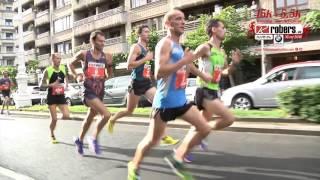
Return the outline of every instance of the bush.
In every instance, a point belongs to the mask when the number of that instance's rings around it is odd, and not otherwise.
[[[289,114],[292,115],[299,116],[305,119],[318,122],[320,123],[320,85],[316,85],[318,86],[303,87],[299,87],[284,91],[278,94],[278,101],[281,108]]]

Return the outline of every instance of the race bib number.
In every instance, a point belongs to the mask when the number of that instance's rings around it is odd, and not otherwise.
[[[88,78],[105,78],[105,64],[101,63],[90,62],[88,63],[87,74]]]
[[[63,95],[64,93],[64,87],[63,86],[59,86],[57,87],[53,87],[52,90],[52,95]]]
[[[4,84],[0,86],[0,90],[9,90],[10,88],[8,84]]]
[[[151,75],[151,65],[149,64],[145,64],[144,66],[143,73],[143,77],[146,78],[150,78],[151,77],[150,73]]]
[[[176,72],[176,81],[175,86],[176,84],[176,89],[182,89],[186,88],[187,82],[187,80],[186,69],[184,68],[181,69]]]
[[[213,76],[212,74],[213,78],[213,82],[215,83],[218,83],[220,81],[221,77],[222,71],[220,67],[216,67],[213,71]]]

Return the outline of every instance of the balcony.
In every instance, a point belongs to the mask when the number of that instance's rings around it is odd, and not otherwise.
[[[13,37],[8,37],[10,38],[5,37],[1,37],[0,39],[2,44],[14,44],[16,39]]]
[[[37,40],[36,38],[35,43],[36,47],[40,47],[48,45],[50,45],[50,33],[48,32],[47,32],[37,35]]]
[[[219,0],[175,0],[173,1],[172,2],[172,6],[175,8],[186,8],[195,6],[200,5],[201,5],[212,2],[216,2]]]
[[[25,44],[28,43],[35,41],[36,37],[34,31],[25,31],[27,32],[23,32],[23,39]]]
[[[115,54],[123,52],[128,52],[129,48],[129,46],[126,40],[123,36],[119,36],[121,37],[111,38],[106,40],[104,50],[106,52],[114,53]],[[91,44],[81,44],[83,45],[76,46],[74,51],[75,53],[81,50],[89,50],[87,49],[91,48]]]
[[[45,3],[49,3],[49,0],[34,0],[34,6],[38,6],[44,4]]]
[[[72,53],[67,53],[69,54],[61,54],[61,59],[62,57],[61,64],[70,64],[71,63],[73,58]]]
[[[16,56],[15,52],[13,51],[0,51],[0,55],[2,58],[5,57],[11,57]]]
[[[26,4],[31,3],[34,1],[32,0],[21,0],[21,4],[22,6]],[[18,0],[17,0],[15,1],[14,1],[13,5],[13,9],[17,9],[18,7]]]
[[[124,11],[124,7],[122,6],[117,8],[109,10],[99,14],[74,22],[74,32],[75,36],[78,36],[89,33],[97,29],[104,29],[115,26],[123,24],[125,24],[127,20],[127,12]]]
[[[72,34],[72,29],[67,29],[69,30],[62,31],[54,34],[54,36],[52,38],[53,43],[57,43],[65,41],[71,40],[73,35]]]
[[[73,0],[72,5],[73,3],[73,9],[76,11],[86,8],[96,5],[100,3],[106,2],[103,0]]]
[[[34,13],[32,8],[29,8],[29,9],[23,12],[22,11],[23,23],[24,24],[34,21],[35,17],[35,13]]]
[[[50,65],[50,54],[42,54],[44,55],[39,55],[38,58],[40,68],[41,67],[45,67]]]
[[[47,8],[47,10],[40,12],[36,14],[35,25],[35,26],[39,26],[41,25],[50,23],[49,11]]]
[[[36,58],[36,53],[35,49],[32,49],[25,51],[25,56],[26,60],[25,58],[26,61],[32,60],[36,60],[37,56]]]
[[[154,2],[141,6],[137,7],[132,9],[130,14],[132,22],[135,22],[147,19],[154,17],[162,16],[163,15],[170,10],[170,3],[167,1],[169,0],[159,0],[161,1]]]

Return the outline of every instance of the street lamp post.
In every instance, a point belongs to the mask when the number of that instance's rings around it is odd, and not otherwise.
[[[17,0],[18,2],[18,14],[16,20],[18,24],[18,40],[19,46],[17,55],[18,65],[18,71],[17,76],[16,78],[18,87],[16,96],[14,98],[16,108],[24,107],[32,105],[30,96],[28,94],[26,90],[27,90],[27,86],[28,76],[26,73],[25,61],[24,52],[23,32],[22,11],[22,5],[21,0]]]

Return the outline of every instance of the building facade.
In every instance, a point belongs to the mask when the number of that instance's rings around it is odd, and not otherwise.
[[[246,5],[250,7],[253,0],[151,0],[47,0],[22,0],[23,12],[24,45],[27,59],[35,59],[40,62],[40,66],[45,67],[50,64],[49,59],[50,53],[57,52],[62,53],[63,63],[66,64],[70,62],[73,54],[80,50],[89,48],[89,36],[91,32],[98,29],[103,31],[106,36],[105,51],[114,54],[124,52],[128,52],[129,46],[127,42],[127,38],[135,27],[141,24],[146,24],[158,30],[161,35],[165,34],[163,27],[163,20],[164,14],[173,8],[180,8],[187,16],[186,31],[193,31],[198,25],[197,16],[204,13],[209,14],[216,12],[229,5],[233,5],[237,8]],[[272,66],[277,65],[280,61],[284,62],[283,57],[290,60],[305,60],[314,59],[313,55],[319,55],[320,47],[313,44],[320,42],[318,36],[311,36],[297,42],[292,41],[284,44],[284,46],[293,46],[294,43],[301,43],[296,45],[304,47],[302,51],[296,54],[291,52],[266,52],[267,63]],[[320,4],[319,0],[256,0],[257,8],[263,8],[268,9],[274,12],[284,8],[288,9],[292,8],[296,8],[303,11],[307,11],[311,9],[320,9]],[[17,10],[17,4],[15,1],[13,9]]]
[[[1,0],[0,3],[0,66],[11,66],[15,64],[15,56],[14,48],[16,36],[15,29],[13,25],[13,21],[15,14],[13,10],[13,0]]]

